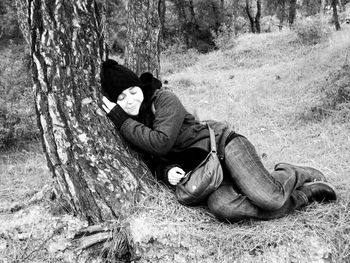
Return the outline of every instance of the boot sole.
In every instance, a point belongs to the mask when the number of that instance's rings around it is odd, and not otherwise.
[[[329,202],[337,200],[337,196],[335,187],[330,184],[330,183],[322,181],[316,181],[314,182],[310,182],[304,183],[303,187],[304,186],[307,186],[315,184],[321,184],[319,183],[326,185],[330,188],[331,188],[334,194],[335,198],[336,199],[331,199],[326,202]]]

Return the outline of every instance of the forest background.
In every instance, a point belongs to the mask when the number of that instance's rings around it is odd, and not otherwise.
[[[198,251],[196,257],[187,252],[179,253],[178,262],[189,256],[225,262],[235,259],[260,261],[267,258],[294,260],[302,263],[303,259],[333,262],[348,262],[350,256],[349,227],[349,136],[350,82],[348,57],[349,49],[349,1],[337,1],[339,23],[342,27],[341,32],[335,32],[334,18],[331,1],[295,1],[295,13],[291,1],[261,1],[261,15],[259,28],[252,26],[246,8],[246,1],[166,1],[161,58],[161,78],[168,81],[169,87],[181,97],[187,107],[201,118],[227,119],[241,131],[254,141],[266,165],[270,167],[278,160],[289,160],[300,163],[308,157],[307,163],[324,169],[340,191],[341,201],[335,205],[313,208],[279,221],[274,225],[268,222],[239,225],[235,228],[219,225],[220,229],[213,230],[217,223],[213,218],[201,219],[205,232],[191,233],[200,240],[207,236],[209,251]],[[1,158],[1,211],[7,219],[13,217],[14,204],[31,197],[50,181],[50,175],[45,166],[45,159],[40,150],[39,135],[34,107],[34,96],[31,85],[29,52],[20,32],[13,1],[3,0],[0,4],[0,136]],[[9,235],[1,234],[0,248],[8,260],[30,260],[40,257],[56,258],[58,250],[50,247],[44,251],[36,248],[42,244],[42,235],[21,237],[24,231],[11,226]],[[126,36],[126,1],[108,1],[107,10],[108,27],[107,42],[112,56],[122,62]],[[167,211],[164,204],[159,204],[163,213],[185,221],[182,211]],[[55,243],[51,235],[42,247]],[[180,234],[183,226],[177,222],[174,226]],[[213,111],[206,110],[211,103],[218,105]],[[222,232],[231,233],[237,237],[223,237]],[[228,244],[235,247],[227,256]],[[224,93],[227,101],[221,102]]]

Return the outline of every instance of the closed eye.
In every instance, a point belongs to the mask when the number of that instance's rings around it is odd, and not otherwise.
[[[130,89],[130,93],[133,94],[137,93],[137,88],[139,87],[133,87]]]
[[[125,94],[121,93],[118,97],[117,99],[118,101],[122,101],[126,96]]]

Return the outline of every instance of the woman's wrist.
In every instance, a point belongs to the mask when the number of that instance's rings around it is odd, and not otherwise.
[[[113,122],[118,130],[120,130],[120,129],[123,124],[129,117],[129,116],[117,103],[116,105],[107,115],[109,119]]]

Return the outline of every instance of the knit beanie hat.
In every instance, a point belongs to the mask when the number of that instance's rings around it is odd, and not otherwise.
[[[101,71],[100,75],[103,95],[113,102],[117,102],[118,97],[124,90],[134,86],[141,86],[141,81],[135,73],[129,69],[123,66],[118,64],[115,60],[109,59],[102,63]]]
[[[140,79],[141,81],[144,85],[150,85],[153,92],[157,89],[160,89],[162,86],[162,82],[158,79],[153,76],[151,72],[145,72],[140,75]]]

